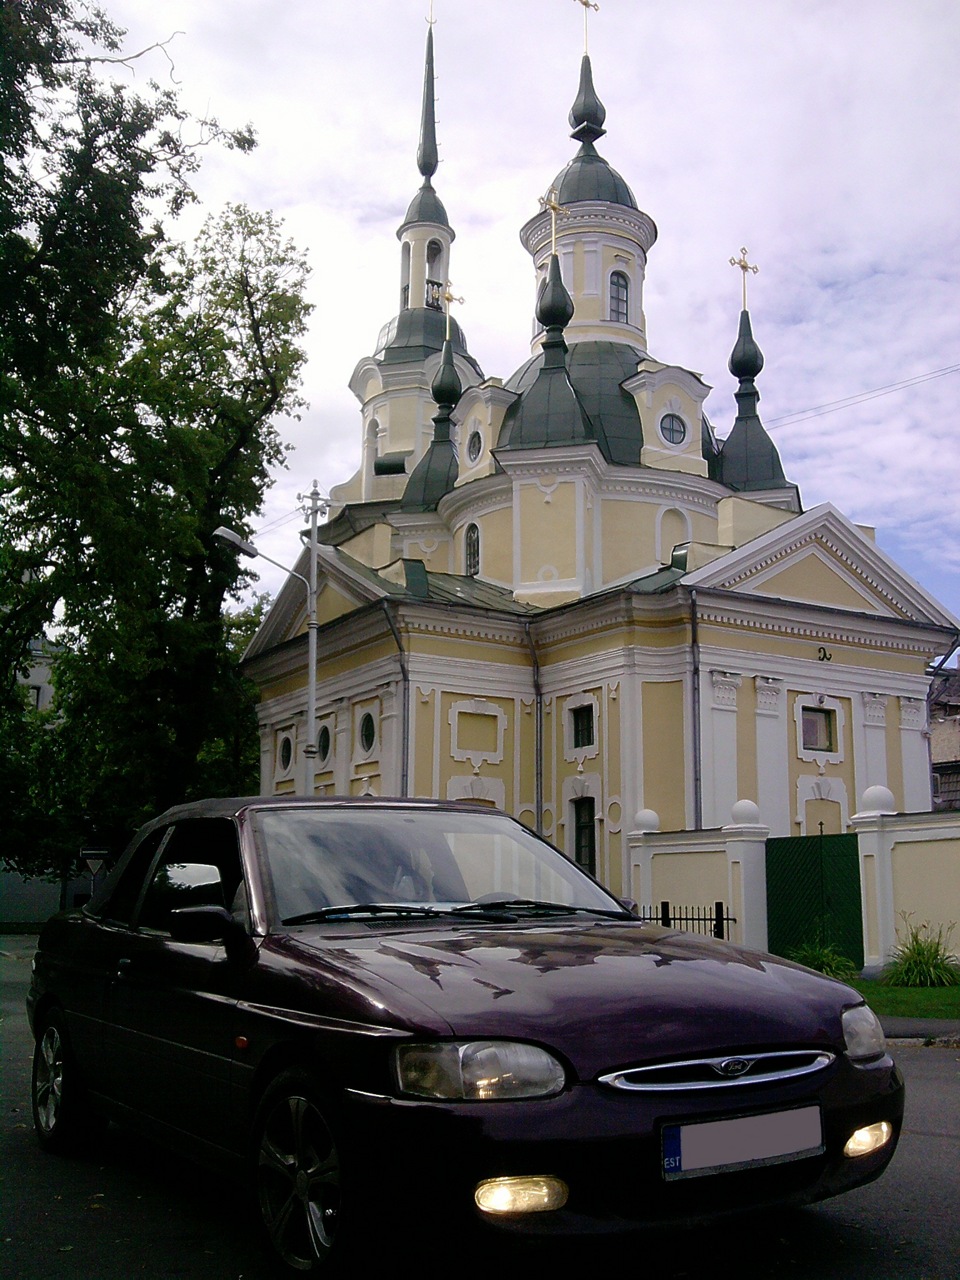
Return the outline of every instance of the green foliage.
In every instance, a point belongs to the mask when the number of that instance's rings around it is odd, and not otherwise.
[[[298,410],[307,267],[274,218],[235,205],[208,219],[192,247],[174,244],[154,219],[163,206],[174,213],[188,200],[199,147],[214,139],[243,149],[253,144],[250,132],[226,133],[215,120],[190,122],[171,93],[151,86],[145,95],[96,75],[97,65],[123,62],[121,33],[97,10],[75,0],[22,0],[0,6],[0,611],[0,746],[0,796],[9,819],[4,855],[22,869],[54,871],[85,842],[116,848],[147,815],[195,795],[255,790],[258,757],[252,692],[240,676],[235,633],[247,622],[227,620],[224,609],[246,583],[233,552],[211,538],[220,523],[246,532],[284,451],[275,423]],[[34,639],[56,626],[55,703],[46,715],[25,713],[16,691]]]
[[[960,964],[949,948],[954,925],[940,926],[935,929],[927,922],[917,924],[912,921],[912,913],[902,912],[901,918],[906,936],[896,945],[890,964],[884,969],[881,980],[885,985],[899,987],[947,987],[960,985]]]
[[[817,939],[792,950],[787,958],[822,973],[826,976],[847,981],[859,972],[854,963],[831,943],[821,939]]]

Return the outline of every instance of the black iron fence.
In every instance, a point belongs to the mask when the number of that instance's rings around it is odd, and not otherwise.
[[[721,939],[729,938],[729,926],[736,922],[736,917],[727,914],[725,904],[717,900],[713,905],[695,906],[680,906],[665,900],[657,904],[638,906],[639,918],[645,922],[656,923],[669,928],[677,928]]]

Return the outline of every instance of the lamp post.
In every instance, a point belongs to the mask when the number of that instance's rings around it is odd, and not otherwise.
[[[214,530],[213,537],[232,546],[243,555],[252,558],[261,558],[304,583],[307,594],[308,648],[307,716],[306,742],[304,748],[304,755],[307,762],[304,791],[312,793],[314,784],[309,765],[317,756],[316,729],[316,673],[317,651],[317,573],[318,551],[317,526],[318,516],[327,509],[314,480],[311,493],[307,496],[310,502],[309,559],[309,579],[270,557],[228,527],[220,526]]]

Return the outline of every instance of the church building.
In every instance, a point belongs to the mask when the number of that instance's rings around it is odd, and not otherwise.
[[[879,549],[871,533],[828,504],[806,511],[757,412],[763,359],[745,304],[732,337],[729,427],[721,439],[703,410],[709,388],[697,374],[652,353],[642,294],[658,228],[599,150],[606,116],[585,54],[570,118],[575,152],[519,235],[533,262],[535,330],[529,358],[507,378],[486,376],[449,311],[454,230],[432,180],[437,169],[432,27],[428,35],[418,166],[422,181],[398,230],[399,310],[349,381],[360,407],[357,474],[332,492],[328,518],[299,559],[245,656],[245,671],[259,687],[263,793],[433,796],[497,805],[544,834],[617,892],[628,886],[626,834],[653,810],[663,830],[699,829],[727,824],[735,801],[751,800],[774,835],[846,831],[867,786],[887,786],[901,812],[932,808],[927,718],[928,665],[952,646],[959,623]],[[309,579],[316,569],[315,672],[309,681]]]

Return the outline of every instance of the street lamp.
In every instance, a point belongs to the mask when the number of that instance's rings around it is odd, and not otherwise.
[[[213,533],[213,537],[232,546],[243,555],[252,558],[262,558],[303,583],[307,593],[308,637],[307,728],[304,755],[308,763],[305,782],[312,793],[314,783],[310,773],[309,763],[317,756],[316,729],[316,674],[317,652],[317,559],[318,553],[317,530],[317,516],[322,508],[315,480],[311,496],[312,501],[310,548],[310,575],[309,580],[301,574],[273,559],[234,531],[224,526],[219,526]]]

